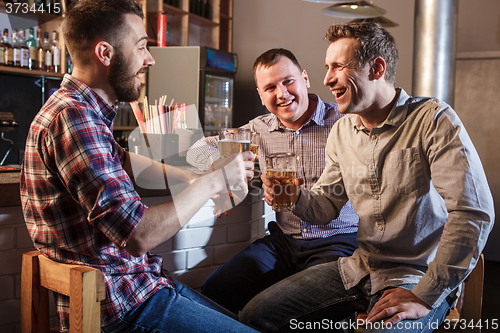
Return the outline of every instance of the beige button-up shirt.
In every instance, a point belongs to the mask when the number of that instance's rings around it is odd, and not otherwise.
[[[346,289],[353,287],[364,277],[369,274],[373,293],[388,287],[406,283],[418,283],[412,292],[429,306],[436,307],[457,288],[474,267],[478,257],[482,251],[494,222],[494,210],[492,198],[480,159],[461,121],[450,106],[435,99],[410,97],[403,89],[398,89],[398,101],[385,121],[369,131],[360,124],[357,115],[348,115],[337,121],[329,135],[326,148],[326,167],[321,177],[309,192],[303,188],[294,213],[304,219],[326,222],[334,218],[348,198],[360,218],[358,232],[358,248],[351,257],[340,259],[339,264],[341,275]]]

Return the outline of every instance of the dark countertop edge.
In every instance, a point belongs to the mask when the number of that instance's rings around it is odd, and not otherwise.
[[[0,207],[21,206],[20,193],[20,172],[5,172],[0,174]],[[171,194],[169,190],[153,189],[146,189],[141,187],[134,183],[134,186],[139,195],[142,197],[170,196]],[[183,166],[194,172],[202,172],[192,167]]]
[[[21,206],[20,193],[20,172],[7,172],[3,173],[0,173],[0,207]],[[138,186],[134,184],[136,190],[141,197],[170,196],[170,191],[166,190],[152,189],[145,189]]]

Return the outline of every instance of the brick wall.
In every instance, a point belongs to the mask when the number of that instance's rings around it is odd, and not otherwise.
[[[152,251],[162,256],[164,260],[164,268],[168,269],[176,279],[196,289],[200,288],[208,276],[219,266],[251,243],[252,240],[265,233],[268,222],[274,220],[274,212],[262,200],[259,189],[253,189],[244,201],[230,211],[229,216],[217,218],[212,214],[213,204],[210,200],[188,223],[178,234]],[[20,206],[14,207],[0,207],[0,333],[20,333],[20,287],[22,254],[34,249],[31,239],[27,231]],[[168,197],[150,197],[142,199],[149,205],[165,201]],[[52,300],[50,301],[51,313],[55,314],[55,308]],[[57,325],[55,316],[53,316],[53,325]]]

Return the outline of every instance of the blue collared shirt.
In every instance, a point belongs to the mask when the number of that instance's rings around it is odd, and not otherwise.
[[[305,179],[305,188],[311,188],[323,172],[325,165],[325,147],[328,135],[333,125],[342,115],[337,112],[336,104],[324,102],[316,94],[309,94],[309,99],[317,103],[316,109],[310,120],[297,130],[286,128],[275,115],[270,113],[256,117],[243,127],[259,133],[261,137],[258,156],[261,169],[265,173],[265,156],[272,153],[293,152],[298,158],[297,164],[298,176]],[[289,212],[276,212],[277,223],[284,233],[298,239],[311,239],[329,237],[334,235],[357,232],[358,218],[351,204],[347,202],[341,211],[338,218],[325,224],[316,224],[314,220],[303,220]],[[207,170],[213,162],[219,158],[218,137],[208,137],[200,140],[191,147],[187,154],[187,161],[192,165],[202,170]]]

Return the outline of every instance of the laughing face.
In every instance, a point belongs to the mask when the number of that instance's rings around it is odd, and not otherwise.
[[[310,86],[308,77],[306,72],[299,69],[291,60],[282,55],[277,62],[268,67],[261,66],[256,69],[255,74],[257,89],[263,105],[272,113],[279,118],[283,125],[289,128],[298,129],[309,119],[310,115],[308,111],[309,105],[309,101],[307,89]]]
[[[142,20],[136,15],[126,14],[129,16],[126,21],[129,25],[126,37],[124,38],[121,46],[115,48],[116,53],[111,63],[107,79],[116,96],[117,100],[127,102],[136,101],[140,95],[140,90],[141,78],[146,72],[148,67],[154,65],[154,60],[146,47],[148,38],[145,32]]]
[[[355,55],[356,40],[352,38],[343,38],[329,44],[326,54],[325,65],[327,72],[324,80],[324,84],[329,87],[335,97],[338,107],[338,111],[343,114],[350,113],[362,114],[368,110],[372,102],[370,97],[372,94],[369,77],[370,66],[366,65],[359,69]]]

